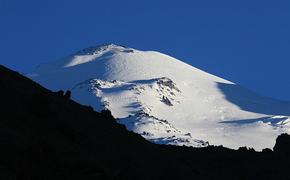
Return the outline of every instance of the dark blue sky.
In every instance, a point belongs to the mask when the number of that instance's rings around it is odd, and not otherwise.
[[[290,101],[290,0],[271,1],[263,0],[259,1],[253,0],[234,1],[216,0],[185,1],[153,0],[140,1],[136,0],[44,0],[0,0],[0,63],[20,72],[29,72],[40,63],[55,60],[88,46],[106,43],[113,43],[125,45],[142,50],[156,50],[168,54],[206,71],[235,82],[262,94]]]

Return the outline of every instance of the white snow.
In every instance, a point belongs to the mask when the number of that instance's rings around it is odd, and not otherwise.
[[[253,147],[257,150],[273,147],[277,136],[281,133],[289,131],[290,103],[260,96],[233,83],[200,70],[172,57],[153,51],[143,51],[110,44],[85,49],[67,57],[51,63],[41,65],[28,76],[48,88],[55,91],[60,89],[67,90],[72,90],[72,98],[83,104],[92,106],[95,110],[99,111],[105,108],[111,110],[114,117],[118,118],[119,123],[126,125],[127,129],[140,134],[149,140],[156,143],[202,147],[207,145],[207,141],[214,145],[222,145],[232,148],[243,146]]]

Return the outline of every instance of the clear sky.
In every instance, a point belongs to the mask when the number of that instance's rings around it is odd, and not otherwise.
[[[231,0],[186,0],[171,1],[167,0],[52,0],[0,0],[0,63],[20,72],[25,73],[32,71],[34,67],[41,63],[58,59],[88,46],[106,43],[114,43],[124,45],[142,50],[155,50],[168,54],[206,71],[237,83],[262,94],[290,101],[290,0],[260,0],[243,0],[239,1]]]

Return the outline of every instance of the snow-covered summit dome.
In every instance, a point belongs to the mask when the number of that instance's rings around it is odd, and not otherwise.
[[[105,44],[96,46],[92,46],[81,50],[76,53],[75,55],[94,55],[110,51],[117,52],[125,52],[123,51],[127,52],[131,50],[132,51],[134,50],[125,46],[113,44],[112,43],[110,44]]]
[[[126,125],[128,129],[140,134],[147,139],[155,143],[195,146],[207,146],[206,140],[215,145],[222,145],[233,148],[244,146],[254,147],[259,150],[266,147],[272,148],[278,135],[283,132],[290,132],[289,118],[290,114],[290,103],[261,96],[224,79],[217,77],[167,55],[154,51],[142,51],[112,44],[87,48],[59,60],[39,66],[29,77],[50,89],[56,91],[60,89],[67,90],[72,90],[72,98],[80,103],[92,106],[96,110],[109,109],[115,117],[119,118],[118,122]]]

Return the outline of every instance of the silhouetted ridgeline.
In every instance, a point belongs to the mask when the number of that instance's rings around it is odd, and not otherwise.
[[[273,152],[267,148],[263,153],[256,152],[252,149],[242,148],[238,151],[233,150],[222,147],[209,147],[200,149],[187,147],[180,147],[150,144],[139,135],[127,131],[124,126],[117,124],[108,111],[100,113],[94,112],[91,107],[82,106],[69,99],[71,92],[62,92],[54,93],[46,89],[17,73],[0,66],[0,140],[1,144],[0,163],[0,179],[7,180],[13,179],[26,180],[35,179],[39,180],[48,179],[80,179],[84,180],[89,179],[176,179],[278,179],[290,179],[288,164],[290,163],[290,136],[285,134],[279,137]]]

